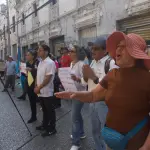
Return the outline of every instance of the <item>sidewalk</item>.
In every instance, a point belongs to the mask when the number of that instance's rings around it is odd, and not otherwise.
[[[57,110],[57,134],[51,137],[43,138],[40,136],[40,132],[37,132],[35,129],[36,126],[39,125],[42,119],[42,110],[41,112],[40,107],[37,103],[38,111],[37,109],[38,114],[37,116],[38,120],[36,123],[28,125],[31,132],[32,132],[33,136],[31,138],[30,136],[12,103],[7,94],[8,93],[0,93],[1,100],[0,111],[0,123],[1,121],[0,128],[1,132],[0,137],[0,149],[3,150],[70,150],[71,144],[70,133],[71,135],[71,102],[69,101],[62,101],[62,108],[58,109]],[[85,131],[87,138],[81,141],[82,146],[81,150],[93,150],[93,141],[91,136],[91,132],[89,112],[89,104],[85,104],[83,111],[83,115],[84,121]],[[27,101],[19,101],[15,98],[21,94],[21,89],[17,84],[16,88],[16,92],[11,94],[26,123],[30,116],[30,111],[29,102]],[[2,89],[2,85],[0,85],[0,89]]]

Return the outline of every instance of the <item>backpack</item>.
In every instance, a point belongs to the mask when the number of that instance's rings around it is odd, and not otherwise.
[[[106,75],[109,71],[110,67],[110,63],[112,59],[110,56],[105,62],[105,66],[104,69]]]

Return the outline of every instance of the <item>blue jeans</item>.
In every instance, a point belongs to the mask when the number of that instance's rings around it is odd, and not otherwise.
[[[79,146],[80,144],[80,138],[83,134],[84,135],[83,123],[82,114],[81,116],[81,111],[83,107],[84,103],[81,102],[77,100],[72,100],[72,135],[73,137],[72,141],[72,145],[74,145]]]
[[[103,102],[94,103],[90,104],[91,112],[91,117],[92,129],[92,133],[95,144],[96,150],[106,150],[106,146],[104,140],[102,138],[101,134],[101,130],[104,126],[106,121],[106,117],[108,110],[107,106],[106,106],[105,102],[101,101]]]

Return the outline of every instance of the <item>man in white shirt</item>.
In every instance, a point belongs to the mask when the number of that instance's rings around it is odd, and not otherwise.
[[[109,70],[115,67],[115,63],[108,55],[106,51],[106,36],[102,36],[100,37],[94,41],[92,48],[92,56],[94,60],[92,62],[90,66],[89,65],[85,65],[83,68],[83,72],[84,78],[82,79],[82,83],[88,85],[88,91],[90,91],[96,87],[96,86],[102,78],[106,75]],[[104,101],[103,101],[96,103],[92,103],[90,107],[91,109],[91,113],[92,131],[93,137],[95,144],[96,150],[104,150],[106,149],[105,144],[101,136],[101,130],[104,126],[105,125],[106,115],[108,110],[106,105]]]
[[[37,73],[37,84],[35,88],[35,93],[38,94],[41,104],[43,112],[43,124],[35,129],[40,130],[45,130],[45,132],[41,135],[44,137],[49,136],[56,133],[55,125],[56,123],[56,117],[54,105],[53,98],[54,91],[54,87],[53,82],[56,70],[55,64],[54,61],[49,58],[48,55],[50,51],[50,49],[47,45],[43,45],[39,47],[38,52],[39,58],[40,56],[42,60],[40,62],[38,66]]]

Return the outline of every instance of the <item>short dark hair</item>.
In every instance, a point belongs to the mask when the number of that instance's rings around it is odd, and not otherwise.
[[[68,51],[68,49],[69,48],[65,47],[61,50],[65,50]]]
[[[38,48],[37,46],[34,50],[34,51],[38,51],[39,46]]]
[[[33,50],[31,50],[27,52],[29,53],[33,56],[34,60],[37,58],[37,52]]]
[[[76,49],[77,59],[83,61],[85,59],[86,55],[84,48],[82,48],[76,45],[74,45],[75,51]]]
[[[40,45],[40,47],[41,47],[45,50],[43,51],[48,51],[46,52],[50,53],[50,47],[48,45],[44,44]]]

